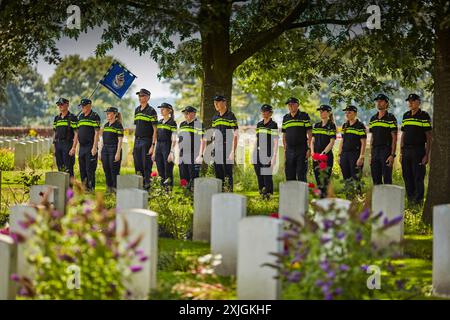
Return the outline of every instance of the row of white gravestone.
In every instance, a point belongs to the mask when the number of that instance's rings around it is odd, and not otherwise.
[[[30,137],[18,139],[14,138],[10,138],[0,137],[0,148],[6,148],[14,150],[14,165],[16,169],[24,169],[27,161],[37,156],[46,154],[50,153],[52,144],[52,138],[36,138]]]

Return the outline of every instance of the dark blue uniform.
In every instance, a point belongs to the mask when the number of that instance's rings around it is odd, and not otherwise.
[[[58,171],[66,172],[70,174],[71,179],[74,175],[75,155],[71,156],[70,157],[69,152],[73,145],[73,141],[75,133],[77,129],[77,119],[75,115],[69,112],[64,118],[61,114],[54,118],[53,127],[55,134],[54,145],[55,143],[55,154]]]
[[[286,180],[297,180],[306,182],[306,178],[308,165],[308,161],[306,155],[308,149],[307,140],[307,132],[312,129],[309,115],[307,113],[299,111],[293,116],[289,113],[283,117],[282,132],[285,133],[286,148],[285,153],[285,170]]]
[[[420,163],[425,155],[426,151],[425,147],[426,143],[426,132],[431,131],[432,130],[431,119],[428,113],[419,109],[417,113],[412,115],[411,111],[406,112],[403,116],[401,131],[403,131],[402,163],[402,172],[405,183],[406,191],[408,199],[411,203],[420,204],[422,203],[424,196],[424,180],[426,172],[426,166]]]
[[[275,141],[278,140],[278,124],[271,119],[266,123],[262,120],[258,122],[256,130],[257,143],[254,155],[254,167],[258,183],[258,187],[260,194],[264,196],[273,194],[273,177],[272,173],[271,160],[274,155],[273,153],[273,149]]]
[[[180,124],[178,138],[179,136],[180,158],[179,166],[180,180],[185,179],[188,183],[188,188],[192,190],[195,178],[199,177],[201,165],[194,162],[200,151],[201,141],[205,133],[203,125],[198,119],[196,119],[189,123],[185,120]]]
[[[233,162],[227,159],[232,151],[232,142],[234,138],[234,131],[238,129],[237,119],[232,111],[228,110],[223,115],[215,114],[212,119],[212,128],[215,129],[214,148],[214,155],[215,163],[214,161],[215,176],[223,181],[223,187],[225,187],[225,179],[227,179],[229,190],[231,193],[233,190]],[[219,137],[220,134],[221,140]]]
[[[101,157],[104,173],[105,171],[106,183],[107,187],[115,189],[117,186],[117,177],[120,173],[121,162],[122,158],[122,153],[119,160],[120,161],[115,161],[115,156],[117,152],[119,138],[123,136],[123,127],[121,123],[117,120],[111,124],[108,122],[104,125],[103,134],[103,145],[101,153]]]
[[[351,179],[357,181],[361,180],[362,168],[357,166],[357,161],[360,155],[361,145],[361,139],[367,139],[366,129],[363,123],[359,119],[352,125],[350,125],[349,122],[344,123],[342,130],[342,135],[343,143],[342,152],[340,158],[340,165],[342,173],[344,180],[348,180]]]
[[[144,179],[144,188],[147,189],[150,187],[150,179],[153,162],[150,155],[148,154],[153,142],[153,136],[154,130],[153,125],[158,125],[157,114],[155,109],[147,104],[142,111],[140,105],[135,109],[134,122],[136,126],[135,133],[135,138],[133,154],[135,169],[136,173],[142,175]]]
[[[157,128],[157,142],[155,154],[155,160],[157,167],[158,173],[162,180],[161,182],[165,185],[173,187],[173,173],[174,163],[167,160],[169,155],[171,152],[172,142],[172,138],[173,134],[176,134],[177,129],[177,125],[174,119],[170,118],[165,123],[163,118],[158,123]]]
[[[370,163],[372,179],[374,184],[392,184],[392,166],[388,166],[386,162],[392,152],[392,133],[397,134],[397,120],[393,114],[386,112],[384,116],[380,118],[378,117],[378,113],[371,117],[369,124],[369,130],[372,134],[371,157],[371,161]]]
[[[95,134],[100,128],[100,118],[98,114],[92,110],[91,110],[89,114],[85,116],[82,112],[78,118],[78,140],[80,145],[78,158],[79,162],[80,172],[81,179],[87,190],[92,192],[95,188],[95,171],[96,173],[98,154],[96,153],[94,157],[91,152],[93,147]]]
[[[321,121],[314,125],[312,132],[314,138],[313,153],[322,153],[328,145],[332,139],[336,139],[336,126],[333,122],[329,121],[323,126]],[[318,187],[321,192],[321,197],[326,197],[327,193],[327,190],[331,175],[334,161],[333,152],[331,149],[326,155],[328,156],[327,163],[327,170],[320,170],[318,161],[313,161],[314,173],[316,181]]]

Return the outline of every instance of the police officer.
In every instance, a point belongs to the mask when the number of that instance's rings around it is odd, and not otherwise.
[[[269,198],[273,193],[273,182],[272,169],[276,162],[276,158],[278,146],[278,124],[272,120],[273,108],[267,104],[263,104],[261,108],[262,120],[257,125],[256,131],[257,143],[253,157],[254,168],[257,177],[259,193],[264,198]]]
[[[122,124],[122,118],[117,108],[113,107],[106,108],[106,117],[107,121],[104,126],[102,135],[103,145],[101,152],[101,159],[106,180],[107,192],[115,192],[117,187],[117,177],[120,173],[121,162],[122,158],[122,146],[124,131]]]
[[[428,113],[420,109],[421,99],[417,94],[409,94],[406,99],[410,110],[403,115],[401,130],[402,131],[401,140],[401,159],[402,171],[405,184],[408,201],[414,205],[421,205],[424,197],[424,181],[426,170],[427,163],[428,165],[432,142],[432,130],[431,119]]]
[[[371,147],[371,158],[370,163],[372,179],[374,185],[381,184],[392,184],[392,172],[394,160],[396,156],[397,134],[397,121],[395,116],[387,111],[389,104],[389,98],[383,94],[378,94],[375,99],[378,113],[372,116],[369,123],[369,130],[372,134],[370,143]]]
[[[342,128],[342,139],[339,148],[340,165],[343,177],[346,182],[355,181],[357,182],[361,180],[362,169],[364,164],[364,157],[367,137],[365,125],[357,118],[357,108],[351,104],[344,109],[346,119],[347,119]],[[361,192],[361,187],[358,183],[357,190]]]
[[[180,124],[179,131],[179,147],[180,151],[179,158],[180,159],[179,166],[180,180],[187,180],[187,189],[193,190],[194,179],[199,177],[201,164],[203,160],[203,154],[206,144],[204,137],[204,129],[203,125],[196,117],[197,109],[191,106],[187,106],[182,111],[186,120]]]
[[[308,160],[310,155],[310,145],[312,137],[312,126],[310,122],[310,118],[308,114],[299,110],[299,101],[296,97],[291,97],[284,103],[288,105],[289,111],[283,118],[282,126],[283,140],[283,144],[285,151],[285,170],[286,180],[297,180],[306,182],[306,177],[308,164]]]
[[[156,149],[152,160],[156,162],[158,173],[162,180],[162,184],[168,188],[173,186],[174,151],[176,142],[176,137],[177,125],[174,119],[174,111],[172,106],[168,103],[163,103],[157,108],[160,108],[162,117],[159,121],[157,127],[158,128]]]
[[[58,171],[68,172],[72,179],[74,176],[75,152],[78,138],[77,129],[77,117],[69,111],[69,100],[61,97],[56,103],[59,109],[60,114],[54,117],[53,127],[55,134],[54,138],[55,150],[55,154]]]
[[[144,189],[149,190],[150,186],[150,181],[152,166],[153,164],[152,159],[157,139],[157,125],[158,123],[156,110],[148,104],[150,97],[150,92],[146,89],[140,89],[140,91],[136,93],[138,96],[140,105],[135,109],[134,122],[136,126],[135,133],[135,140],[133,153],[135,172],[142,175],[144,179]]]
[[[98,114],[92,110],[92,102],[88,99],[82,99],[79,105],[82,109],[80,114],[78,117],[78,140],[80,145],[78,158],[79,162],[80,173],[81,179],[85,187],[88,192],[95,190],[95,174],[97,166],[98,150],[98,144],[100,132],[100,118]]]
[[[318,188],[321,192],[321,196],[322,198],[326,197],[328,193],[327,191],[332,171],[334,161],[333,152],[333,148],[336,138],[336,125],[335,125],[331,106],[327,105],[322,105],[317,109],[320,113],[321,121],[314,124],[312,131],[311,150],[316,154],[327,155],[327,162],[326,160],[327,167],[324,169],[320,168],[320,161],[313,161],[314,173]]]
[[[237,119],[232,111],[228,110],[227,103],[225,96],[218,95],[213,98],[215,108],[217,112],[212,118],[212,127],[214,130],[214,162],[215,176],[223,181],[223,189],[228,189],[231,193],[233,190],[233,167],[238,138],[238,126]]]

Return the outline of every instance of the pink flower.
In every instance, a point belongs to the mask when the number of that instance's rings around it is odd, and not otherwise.
[[[322,170],[326,170],[327,168],[328,167],[326,162],[320,162],[319,165],[319,169]]]
[[[17,282],[21,281],[20,280],[20,277],[15,273],[10,275],[12,276],[10,277],[12,281]]]
[[[188,183],[189,182],[185,179],[181,179],[180,181],[180,185],[183,187],[186,187]]]
[[[308,188],[314,189],[316,187],[314,183],[308,183]]]
[[[151,173],[151,177],[157,177],[158,175],[156,171],[154,171]]]
[[[316,196],[320,196],[321,195],[321,191],[318,189],[314,189],[313,192]]]
[[[132,265],[134,266],[130,266],[130,268],[131,272],[135,273],[140,271],[144,268],[142,266],[136,265]]]
[[[10,235],[10,232],[9,227],[7,227],[3,229],[0,229],[0,234],[9,235]]]
[[[277,213],[272,213],[271,212],[270,217],[275,218],[279,218],[279,214]]]
[[[73,190],[70,188],[68,188],[66,192],[66,195],[67,201],[71,199],[72,197],[73,199],[74,194]]]

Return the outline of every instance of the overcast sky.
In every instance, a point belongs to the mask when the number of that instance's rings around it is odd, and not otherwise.
[[[144,56],[140,56],[139,53],[129,48],[124,44],[120,44],[115,46],[112,50],[107,53],[123,62],[128,69],[137,76],[133,83],[137,89],[142,88],[146,88],[150,90],[153,98],[173,97],[169,89],[169,85],[158,80],[157,75],[159,71],[157,63],[150,58],[149,55]],[[80,36],[78,40],[64,38],[58,41],[57,43],[62,57],[73,54],[78,54],[84,58],[91,56],[95,56],[95,49],[100,40],[101,34],[100,29],[96,29]],[[50,65],[40,58],[37,65],[37,70],[43,76],[45,81],[54,73],[55,65]]]

